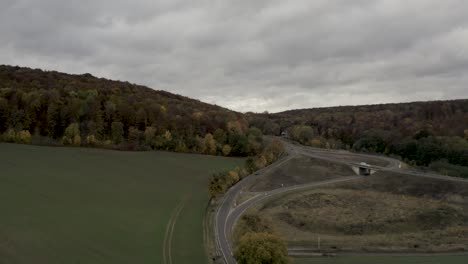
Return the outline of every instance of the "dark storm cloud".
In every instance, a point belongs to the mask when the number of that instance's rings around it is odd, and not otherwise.
[[[235,1],[219,0],[192,1],[182,0],[93,1],[27,0],[3,0],[0,4],[0,63],[43,68],[76,73],[90,72],[98,76],[129,81],[182,94],[242,111],[275,111],[296,108],[336,105],[443,99],[468,97],[468,15],[468,2],[460,0],[416,0],[412,1],[392,0],[324,0],[264,1],[239,0]]]

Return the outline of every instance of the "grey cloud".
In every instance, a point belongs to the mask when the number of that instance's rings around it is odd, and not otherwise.
[[[139,0],[133,1],[90,0],[78,1],[43,0],[4,0],[0,4],[0,63],[42,68],[77,73],[89,72],[98,76],[129,81],[182,94],[241,111],[278,111],[295,108],[351,104],[360,104],[423,100],[432,100],[468,97],[466,83],[468,76],[468,2],[461,0],[416,0],[412,1],[394,0],[319,0],[315,1],[301,0],[282,1],[278,0],[238,1]]]

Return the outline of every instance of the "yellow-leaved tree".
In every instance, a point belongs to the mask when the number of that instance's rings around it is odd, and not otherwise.
[[[260,264],[264,263],[279,264],[288,264],[292,262],[289,260],[286,244],[281,239],[274,235],[269,233],[256,233],[252,232],[246,234],[240,239],[235,251],[234,256],[239,264]]]
[[[230,145],[226,144],[225,144],[222,149],[222,152],[224,156],[228,156],[230,154],[231,150],[231,149]]]

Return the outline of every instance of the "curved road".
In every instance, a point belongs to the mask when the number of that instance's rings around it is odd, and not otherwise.
[[[416,171],[404,171],[399,169],[400,161],[392,158],[364,154],[360,154],[337,150],[328,150],[302,146],[293,144],[283,141],[283,143],[289,155],[247,177],[229,189],[225,195],[220,207],[216,215],[215,224],[215,233],[218,250],[219,250],[227,264],[236,264],[236,260],[234,259],[232,249],[233,247],[231,238],[234,225],[241,215],[249,208],[267,198],[280,194],[335,183],[354,180],[364,176],[355,176],[305,184],[281,188],[262,193],[249,199],[236,207],[235,202],[242,189],[263,175],[270,170],[278,167],[299,154],[319,159],[345,164],[351,166],[358,166],[360,162],[348,160],[353,157],[378,159],[387,163],[387,166],[377,166],[373,165],[369,168],[379,171],[392,171],[407,175],[432,178],[461,182],[468,182],[468,180],[464,179],[432,174],[424,173]]]

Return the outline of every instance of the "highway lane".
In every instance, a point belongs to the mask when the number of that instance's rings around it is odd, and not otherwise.
[[[260,177],[265,173],[270,170],[280,166],[285,162],[291,159],[296,155],[294,151],[288,151],[289,155],[266,167],[245,178],[229,189],[228,191],[224,196],[224,198],[218,211],[215,218],[215,234],[219,250],[220,250],[227,264],[235,264],[236,262],[232,255],[230,240],[230,231],[233,227],[227,225],[228,217],[230,211],[236,200],[238,195],[243,188],[247,186],[253,181]]]
[[[267,167],[258,171],[252,175],[247,177],[231,188],[226,193],[216,216],[216,238],[218,246],[227,264],[235,264],[236,262],[232,253],[233,248],[231,239],[233,227],[241,215],[249,208],[257,204],[267,198],[287,192],[298,191],[323,185],[352,180],[362,178],[362,176],[355,176],[299,185],[276,189],[253,197],[239,205],[235,208],[235,201],[241,190],[270,170],[278,167],[287,161],[298,155],[304,155],[319,159],[345,164],[351,166],[360,165],[356,162],[347,160],[346,157],[352,156],[357,157],[379,159],[387,162],[387,166],[379,166],[371,165],[371,168],[380,171],[391,171],[402,174],[420,177],[424,177],[461,182],[468,182],[468,180],[464,179],[445,176],[414,171],[400,170],[400,160],[385,157],[354,153],[338,150],[327,150],[308,147],[295,145],[285,141],[283,141],[288,152],[289,156],[281,159]]]

